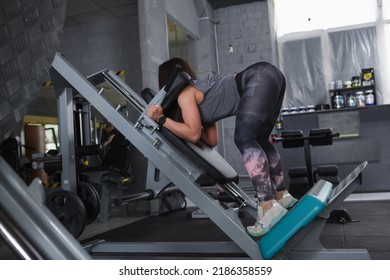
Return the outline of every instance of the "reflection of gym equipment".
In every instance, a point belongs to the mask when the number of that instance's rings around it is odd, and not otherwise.
[[[43,169],[49,174],[60,174],[60,183],[69,181],[67,177],[63,176],[63,172],[68,175],[71,172],[76,174],[77,181],[76,190],[74,191],[62,187],[60,190],[48,190],[47,203],[48,207],[63,223],[76,238],[83,232],[85,225],[92,223],[100,213],[100,221],[104,222],[107,220],[111,194],[114,189],[121,194],[129,185],[132,181],[132,175],[129,173],[130,169],[130,157],[129,142],[119,133],[115,135],[109,145],[108,151],[104,154],[100,145],[92,145],[90,140],[92,136],[88,133],[90,120],[89,116],[90,106],[85,100],[78,97],[73,99],[75,111],[73,114],[74,120],[74,137],[75,141],[74,145],[76,169],[71,171],[67,168],[66,158],[61,154],[55,154],[35,155],[33,165],[35,169]],[[67,120],[73,120],[69,115],[60,115],[58,119]],[[60,137],[61,143],[68,143],[69,134],[64,140],[64,134]],[[95,187],[96,184],[101,185],[101,196],[98,192]],[[95,181],[89,180],[89,176],[94,174]],[[60,101],[59,106],[64,106]],[[79,210],[80,215],[76,215]]]
[[[260,244],[260,250],[255,240],[247,234],[246,230],[239,218],[237,210],[220,203],[212,198],[201,186],[200,181],[206,177],[211,179],[228,193],[236,202],[241,210],[245,211],[255,219],[257,215],[257,204],[243,192],[237,184],[237,174],[225,160],[219,155],[217,151],[201,143],[196,145],[183,141],[146,116],[145,112],[147,105],[145,101],[126,84],[115,76],[111,70],[104,70],[93,75],[86,79],[79,73],[62,57],[57,55],[53,61],[52,78],[55,89],[60,98],[71,100],[72,91],[79,93],[117,128],[139,151],[145,155],[158,171],[162,173],[230,237],[233,242],[179,243],[119,243],[99,242],[91,244],[85,247],[91,254],[136,253],[180,253],[209,253],[222,253],[243,252],[253,259],[272,258],[339,258],[360,259],[369,258],[367,250],[340,250],[336,252],[325,249],[319,245],[320,226],[310,227],[313,219],[322,221],[328,215],[328,211],[342,201],[357,185],[355,180],[365,167],[366,163],[360,165],[338,186],[331,191],[332,184],[323,180],[318,182],[315,187],[286,217],[291,217],[283,224],[289,227],[274,227],[270,232],[271,236],[284,236],[279,243],[276,239],[270,240],[270,244],[266,246]],[[116,110],[114,105],[104,96],[104,91],[99,90],[95,87],[105,81],[112,85],[140,115],[138,121],[134,123],[124,115]],[[173,87],[178,84],[184,86],[189,80],[188,74],[180,71],[173,83]],[[158,93],[151,102],[155,104],[160,102],[166,94],[169,98],[169,84]],[[300,236],[302,247],[289,243],[294,240],[295,236]],[[70,151],[68,160],[74,165],[72,157],[73,153]],[[300,221],[296,226],[292,226],[291,219]],[[306,235],[310,235],[310,239],[304,240]],[[288,248],[287,252],[282,248]],[[295,208],[299,209],[293,212]]]
[[[97,217],[100,212],[100,195],[91,182],[79,180],[78,181],[74,192],[61,187],[61,176],[64,164],[62,162],[63,155],[52,151],[47,154],[34,154],[32,165],[32,169],[44,169],[53,179],[55,187],[50,187],[46,188],[46,205],[52,212],[75,237],[80,236],[86,225],[92,223]],[[77,175],[83,168],[87,160],[82,158],[89,156],[95,156],[100,153],[100,149],[98,145],[92,145],[88,146],[75,147],[75,152],[77,160]]]
[[[129,147],[130,143],[122,134],[116,134],[110,143],[110,147],[104,156],[102,161],[102,165],[99,169],[101,170],[98,180],[102,187],[101,194],[100,222],[107,222],[111,199],[114,189],[119,196],[124,196],[124,190],[128,188],[132,181],[132,174],[129,173],[131,166],[131,157]],[[86,176],[90,175],[91,171],[85,170]]]

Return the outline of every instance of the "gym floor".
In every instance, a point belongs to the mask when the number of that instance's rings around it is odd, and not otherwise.
[[[208,219],[188,219],[188,214],[195,209],[190,207],[185,210],[177,211],[167,215],[148,217],[141,213],[133,213],[128,217],[124,217],[121,211],[114,209],[110,218],[106,224],[95,222],[87,226],[83,233],[79,238],[81,244],[85,244],[91,241],[103,239],[107,241],[140,242],[156,242],[161,241],[168,242],[191,241],[230,241],[229,237],[224,234],[217,226]],[[390,260],[390,194],[352,194],[338,209],[346,209],[352,221],[344,223],[334,222],[328,222],[325,226],[320,239],[325,248],[353,248],[360,249],[364,248],[368,250],[373,260]],[[15,255],[9,249],[4,240],[0,239],[0,259],[16,259]],[[247,257],[243,255],[229,256],[233,259]],[[126,257],[122,255],[120,259]]]

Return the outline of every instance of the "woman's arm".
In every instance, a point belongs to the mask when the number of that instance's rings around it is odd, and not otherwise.
[[[205,142],[207,144],[212,147],[215,147],[218,143],[218,132],[216,123],[212,123],[212,124],[203,125],[202,133],[201,136],[201,140]]]
[[[201,139],[202,131],[201,119],[198,107],[198,103],[196,97],[196,91],[197,89],[191,86],[187,86],[178,97],[178,103],[182,111],[183,123],[174,120],[168,117],[163,125],[163,126],[171,131],[176,135],[184,139],[193,143],[197,143]],[[154,106],[152,103],[148,110],[148,116],[157,121],[163,114],[163,108],[160,106]]]

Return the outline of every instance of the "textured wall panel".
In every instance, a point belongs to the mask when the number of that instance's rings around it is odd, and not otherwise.
[[[48,71],[55,53],[58,47],[65,16],[66,0],[0,0],[0,142],[13,134],[18,135],[22,119],[36,98],[36,96],[44,81],[48,79]]]

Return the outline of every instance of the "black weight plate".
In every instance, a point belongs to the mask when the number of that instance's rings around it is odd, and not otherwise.
[[[64,190],[59,190],[52,193],[46,197],[46,206],[69,231],[75,238],[79,237],[83,231],[85,227],[86,223],[86,210],[84,205],[81,199],[77,195],[72,192]]]
[[[87,218],[86,219],[86,224],[90,224],[91,223],[96,219],[99,214],[100,210],[100,197],[96,189],[90,184],[86,182],[79,182],[77,191],[78,195],[81,199],[84,204],[86,211]]]

